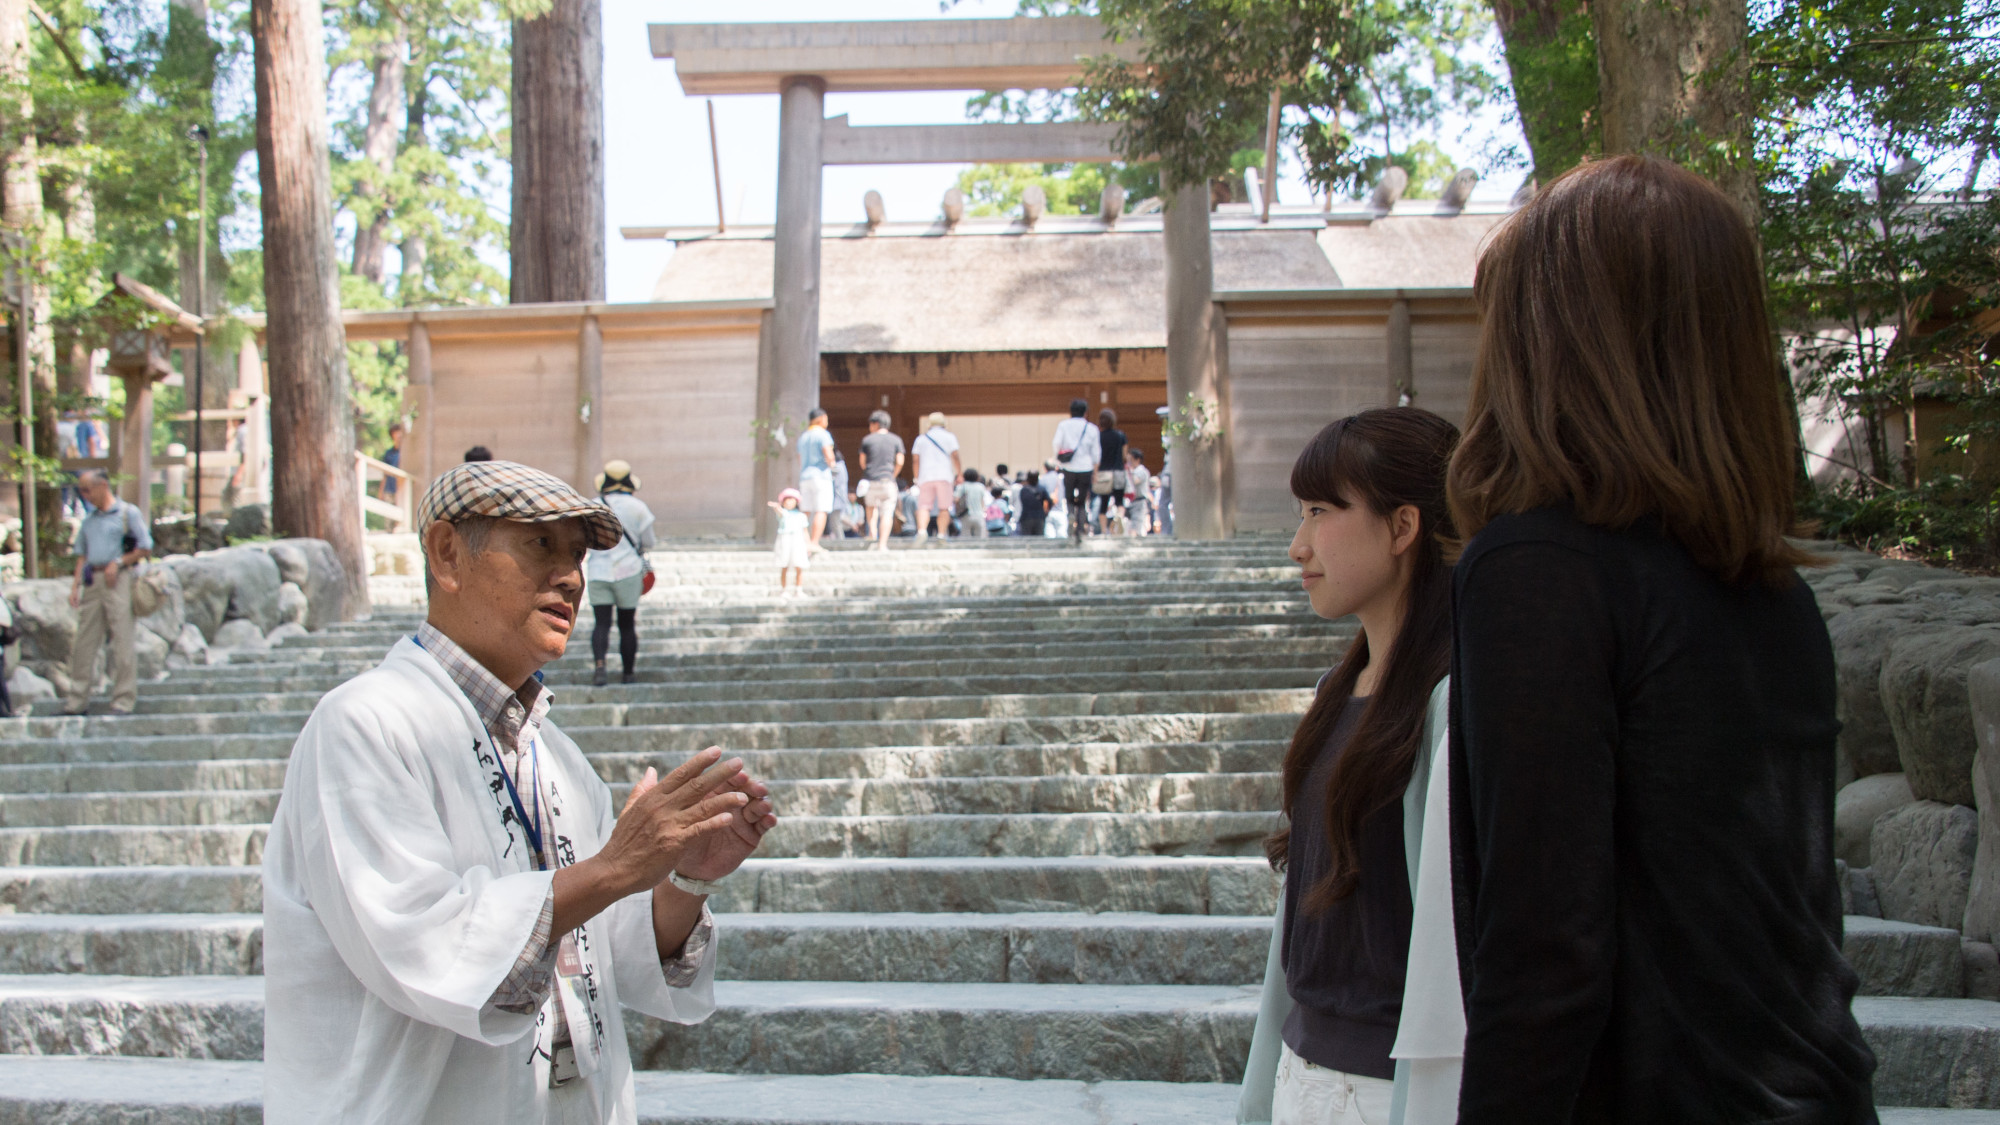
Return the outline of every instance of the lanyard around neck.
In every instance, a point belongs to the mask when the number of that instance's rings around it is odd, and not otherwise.
[[[527,834],[539,868],[546,865],[545,854],[543,850],[541,824],[538,739],[530,739],[528,750],[532,765],[534,807],[535,811],[532,823],[510,772],[503,765],[500,771],[518,820]]]
[[[518,821],[527,835],[539,870],[546,866],[541,825],[538,738],[532,738],[529,744],[528,752],[532,763],[535,814],[532,823],[510,772],[502,762],[500,772]],[[410,638],[421,649],[427,649],[420,634]],[[543,677],[538,671],[534,677],[539,681]]]

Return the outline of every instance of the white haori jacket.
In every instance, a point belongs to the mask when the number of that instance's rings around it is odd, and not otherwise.
[[[548,1059],[536,1051],[540,1021],[555,1018],[553,1000],[537,1015],[502,1011],[489,1003],[527,945],[552,885],[552,872],[535,870],[524,831],[499,809],[510,804],[491,763],[498,758],[470,703],[432,656],[404,637],[378,667],[333,690],[318,704],[295,745],[264,858],[265,1120],[272,1125],[344,1122],[492,1125],[554,1122],[635,1123],[634,1084],[619,1005],[674,1022],[697,1023],[712,1013],[715,943],[709,943],[693,985],[675,989],[666,982],[653,930],[650,892],[629,897],[586,924],[586,938],[603,980],[589,1007],[604,1029],[598,1070],[555,1090],[548,1086]],[[546,722],[538,738],[543,785],[563,808],[547,826],[584,858],[599,852],[616,822],[612,795],[571,740]]]

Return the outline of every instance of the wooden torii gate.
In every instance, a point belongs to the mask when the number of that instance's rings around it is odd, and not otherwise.
[[[826,92],[1058,89],[1078,84],[1087,58],[1110,54],[1136,63],[1142,57],[1137,43],[1109,41],[1095,17],[1067,16],[1013,19],[648,25],[652,56],[674,59],[681,87],[689,95],[770,94],[781,98],[768,392],[758,403],[760,416],[801,420],[819,402],[819,314],[822,169],[828,164],[854,164],[1111,161],[1119,125],[1097,123],[989,124],[855,127],[824,114]],[[1175,407],[1194,398],[1220,407],[1216,318],[1213,311],[1208,186],[1196,184],[1176,187],[1166,211],[1168,395]],[[1226,424],[1220,440],[1201,449],[1182,441],[1170,451],[1178,535],[1189,538],[1224,538],[1233,532],[1223,499],[1228,457]]]

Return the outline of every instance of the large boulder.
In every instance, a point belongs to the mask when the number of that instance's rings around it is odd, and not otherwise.
[[[198,628],[190,623],[183,625],[181,633],[170,650],[168,657],[168,667],[174,669],[201,666],[208,664],[208,647],[205,639]]]
[[[1979,818],[1972,808],[1921,800],[1881,816],[1874,824],[1871,852],[1874,860],[1872,873],[1883,916],[1892,920],[1957,929],[1963,922],[1971,884]]]
[[[1837,700],[1836,713],[1841,725],[1837,747],[1845,768],[1843,776],[1857,778],[1902,770],[1894,734],[1881,695],[1881,666],[1890,642],[1899,635],[1924,627],[1928,615],[1919,607],[1896,604],[1865,606],[1836,615],[1827,624],[1836,659]]]
[[[278,593],[282,581],[278,567],[268,552],[252,547],[240,547],[171,558],[168,563],[178,574],[183,590],[186,620],[196,625],[211,644],[224,622],[236,619],[251,621],[261,634],[279,624]]]
[[[1920,799],[1973,806],[1972,761],[1976,750],[1967,685],[1968,674],[1975,664],[2000,658],[2000,627],[1943,626],[1902,634],[1891,640],[1881,671],[1881,697],[1896,739],[1901,762],[1912,792]]]
[[[137,628],[133,633],[138,678],[143,681],[161,678],[168,670],[171,647],[169,642],[148,628]],[[108,676],[108,657],[100,662],[100,667]]]
[[[155,634],[171,646],[178,640],[186,623],[185,596],[178,574],[173,567],[159,562],[146,564],[146,570],[157,574],[162,596],[160,607],[152,614],[138,619],[140,627]]]
[[[269,537],[273,532],[268,506],[261,504],[237,505],[230,513],[225,525],[224,534],[229,541]]]
[[[1971,889],[1963,926],[1967,938],[1986,943],[2000,942],[2000,660],[1976,665],[1967,676],[1977,748],[1974,764],[1974,794],[1978,811],[1978,841]]]
[[[247,649],[258,650],[267,647],[264,633],[253,622],[243,619],[234,619],[223,623],[213,639],[214,647],[222,649]]]
[[[1885,773],[1861,778],[1843,787],[1835,797],[1835,856],[1855,868],[1871,867],[1870,847],[1874,823],[1882,815],[1916,801],[1902,773]]]
[[[24,665],[9,665],[6,679],[10,700],[18,714],[25,714],[25,708],[37,702],[54,701],[60,697],[53,684]]]
[[[12,608],[15,625],[21,635],[17,655],[19,660],[39,666],[65,663],[69,658],[78,625],[78,611],[69,604],[70,578],[59,578],[10,583],[0,590]]]
[[[307,612],[303,622],[309,630],[318,630],[347,619],[345,572],[333,547],[323,540],[298,538],[280,540],[257,545],[276,563],[283,581],[297,585],[306,596]]]
[[[309,615],[309,601],[300,586],[290,581],[286,581],[280,586],[279,597],[279,611],[280,625],[289,624],[297,624],[303,626]]]

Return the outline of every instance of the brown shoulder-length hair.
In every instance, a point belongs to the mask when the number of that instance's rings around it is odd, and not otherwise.
[[[1756,241],[1742,214],[1718,188],[1695,174],[1655,157],[1619,156],[1589,162],[1559,177],[1498,229],[1479,261],[1473,293],[1483,318],[1466,426],[1448,477],[1451,509],[1460,535],[1468,539],[1497,516],[1565,504],[1586,524],[1618,530],[1651,516],[1705,569],[1727,582],[1777,581],[1810,558],[1783,538],[1795,530],[1796,431],[1775,356]]]
[[[1281,869],[1290,859],[1290,819],[1301,801],[1322,801],[1330,861],[1327,875],[1309,889],[1301,905],[1315,914],[1353,893],[1360,877],[1359,840],[1362,823],[1371,814],[1400,798],[1412,775],[1430,694],[1448,670],[1451,643],[1450,568],[1444,555],[1453,537],[1443,480],[1458,432],[1450,422],[1421,408],[1399,407],[1365,411],[1325,425],[1300,454],[1291,472],[1291,491],[1300,501],[1328,503],[1343,509],[1359,503],[1383,518],[1408,504],[1419,511],[1420,529],[1411,551],[1411,572],[1400,626],[1381,675],[1321,793],[1305,793],[1305,784],[1372,655],[1366,635],[1358,635],[1338,664],[1324,679],[1288,747],[1282,767],[1282,808],[1288,823],[1267,837],[1264,850],[1273,866]]]

